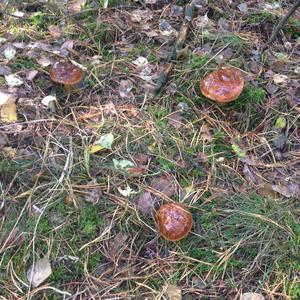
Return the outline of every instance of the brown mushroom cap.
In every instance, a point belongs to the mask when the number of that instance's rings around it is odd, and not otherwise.
[[[70,62],[66,61],[60,61],[55,63],[52,67],[50,71],[50,76],[52,80],[58,83],[64,84],[67,85],[74,85],[78,83],[83,79],[84,75],[84,71]]]
[[[167,203],[160,207],[156,214],[157,224],[158,230],[161,235],[167,240],[172,241],[178,241],[182,239],[187,236],[191,229],[193,223],[191,214],[185,206],[179,203]]]
[[[232,101],[236,99],[241,93],[243,89],[244,85],[244,78],[242,74],[239,70],[232,68],[223,69],[217,70],[211,73],[204,78],[201,83],[200,88],[203,95],[208,98],[215,101],[220,103],[224,103]]]

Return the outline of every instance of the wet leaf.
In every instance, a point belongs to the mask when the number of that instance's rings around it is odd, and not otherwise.
[[[166,292],[165,292],[169,300],[181,300],[182,298],[181,289],[179,287],[172,285],[168,285],[166,288]]]
[[[282,117],[281,117],[277,118],[277,119],[274,126],[276,129],[284,129],[286,126],[287,125],[286,118]]]
[[[90,151],[90,153],[95,153],[102,150],[106,149],[111,150],[112,148],[112,143],[113,145],[114,138],[113,134],[109,133],[100,137],[100,139],[96,142],[94,144],[91,148]]]
[[[48,256],[45,256],[45,257],[35,262],[35,264],[31,266],[27,273],[27,277],[28,281],[32,284],[33,288],[38,286],[46,280],[52,273],[52,271]]]
[[[144,215],[152,216],[154,212],[154,208],[155,200],[152,196],[150,192],[146,191],[139,196],[136,201],[137,209]]]
[[[263,300],[265,299],[261,294],[257,293],[243,293],[240,298],[240,300]]]

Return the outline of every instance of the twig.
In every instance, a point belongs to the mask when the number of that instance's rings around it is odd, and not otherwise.
[[[282,18],[273,30],[272,34],[267,43],[267,47],[268,46],[273,43],[278,33],[282,28],[290,17],[294,14],[296,10],[300,5],[300,0],[296,0],[292,7],[289,10],[286,15],[282,17]]]

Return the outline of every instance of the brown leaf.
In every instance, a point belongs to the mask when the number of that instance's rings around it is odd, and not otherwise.
[[[38,71],[36,70],[31,70],[27,72],[26,77],[27,80],[31,81],[35,78],[38,73]]]
[[[173,196],[176,193],[175,184],[173,181],[172,177],[169,175],[163,175],[163,176],[156,178],[154,178],[151,182],[150,186],[154,189],[164,194],[169,197]]]
[[[22,231],[21,233],[18,227],[16,227],[12,230],[14,231],[9,232],[9,233],[5,239],[1,240],[0,241],[0,253],[7,250],[8,249],[13,247],[17,247],[23,244],[25,240],[25,236]]]
[[[136,204],[137,202],[137,208],[141,213],[145,215],[152,216],[154,212],[154,206],[155,200],[152,196],[151,193],[146,191],[147,192],[142,193],[137,199]]]
[[[147,173],[148,171],[147,167],[139,166],[141,167],[130,167],[125,170],[130,174],[135,175],[142,175]]]
[[[85,200],[90,203],[94,204],[98,203],[99,200],[102,195],[102,193],[100,189],[96,187],[94,188],[92,188],[85,196]],[[88,184],[93,185],[97,185],[97,182],[95,178],[88,183]]]
[[[86,1],[87,0],[72,0],[74,1],[70,1],[69,8],[69,10],[72,12],[76,12],[74,13],[80,12],[82,7],[85,5]]]
[[[63,33],[62,31],[58,26],[54,25],[50,25],[49,24],[48,29],[51,35],[55,38],[59,38]]]
[[[139,154],[135,154],[133,157],[135,162],[141,164],[147,164],[149,159],[149,156],[145,154],[137,153]]]
[[[284,197],[291,198],[291,197],[296,198],[300,198],[300,185],[298,184],[290,183],[286,183],[284,184],[276,185],[272,185],[272,190],[284,196]]]
[[[180,112],[176,112],[172,114],[168,117],[168,122],[177,129],[179,129],[183,126],[182,119],[183,119],[181,114]]]
[[[200,131],[202,139],[205,141],[211,142],[213,139],[212,131],[208,124],[203,124],[201,127]]]
[[[172,285],[167,285],[166,290],[166,292],[165,292],[168,297],[169,300],[180,300],[182,299],[181,290],[179,287]]]
[[[265,299],[261,294],[257,293],[243,293],[240,298],[240,300],[263,300]]]
[[[6,134],[2,133],[0,133],[0,149],[2,149],[8,142],[8,138]]]
[[[109,253],[110,257],[113,261],[119,256],[120,251],[123,247],[125,243],[129,236],[127,234],[120,232],[115,236],[115,237],[108,242]]]

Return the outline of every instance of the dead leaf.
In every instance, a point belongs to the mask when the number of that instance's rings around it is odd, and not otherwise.
[[[149,156],[145,154],[138,153],[133,156],[135,162],[141,164],[147,164],[149,159]]]
[[[16,106],[15,102],[10,102],[3,104],[1,107],[1,120],[8,123],[17,121],[17,113]]]
[[[200,131],[202,139],[205,141],[211,142],[213,139],[212,131],[208,124],[203,124],[201,127]]]
[[[284,86],[288,84],[289,78],[288,76],[280,74],[274,74],[273,79],[274,83],[278,85],[282,85]]]
[[[243,293],[240,298],[240,300],[263,300],[265,299],[261,294],[257,293]]]
[[[48,278],[52,273],[52,271],[48,256],[45,256],[45,257],[35,262],[29,269],[27,273],[27,277],[28,281],[32,284],[33,288],[38,286]]]
[[[11,74],[12,71],[11,71],[10,67],[6,66],[2,66],[1,64],[0,69],[0,76],[7,75]]]
[[[132,174],[130,175],[135,175],[137,176],[147,174],[148,170],[148,168],[143,166],[140,166],[136,167],[130,167],[126,169],[127,173]]]
[[[152,196],[151,193],[146,191],[139,196],[136,201],[137,209],[144,215],[149,216],[153,216],[154,210],[154,206],[155,200]]]
[[[131,93],[132,95],[131,91],[133,87],[133,83],[129,80],[122,80],[120,81],[119,90],[119,94],[121,98],[131,98]]]
[[[150,186],[154,189],[164,194],[169,197],[173,196],[176,193],[175,184],[173,181],[172,177],[169,175],[163,175],[163,176],[156,178],[154,178],[151,182]]]
[[[82,7],[86,4],[86,0],[72,0],[74,1],[70,1],[69,8],[69,9],[71,12],[75,12],[76,13],[81,11]]]
[[[0,149],[2,149],[8,142],[8,138],[6,134],[2,133],[0,133]]]
[[[89,203],[95,204],[98,203],[99,200],[102,195],[102,194],[101,190],[97,187],[96,186],[92,188],[91,189],[85,196],[85,200]],[[97,182],[95,178],[89,182],[87,183],[90,185],[97,185]]]
[[[184,124],[182,122],[183,118],[180,112],[176,112],[168,116],[168,122],[177,129],[180,129],[183,125]]]
[[[300,198],[300,185],[288,182],[283,184],[277,185],[272,185],[272,190],[284,196],[284,197],[291,198],[291,197],[296,198]]]
[[[120,252],[124,246],[126,241],[127,240],[129,236],[125,233],[121,232],[119,232],[113,239],[109,240],[108,245],[110,258],[114,261],[119,256]]]
[[[62,31],[58,26],[54,25],[50,25],[49,27],[48,25],[48,29],[51,35],[55,38],[59,38],[63,33]]]
[[[165,292],[169,300],[181,300],[182,298],[181,289],[179,287],[172,285],[167,285],[166,290],[166,292]]]
[[[248,9],[248,7],[247,3],[242,3],[238,5],[237,8],[243,13],[247,13]]]
[[[8,235],[5,239],[1,240],[0,241],[0,253],[7,250],[8,249],[13,247],[17,247],[23,244],[25,240],[25,236],[23,232],[20,232],[19,228],[17,227],[15,227]]]
[[[27,72],[26,77],[27,80],[31,81],[35,78],[38,73],[38,71],[36,70],[31,70]]]

